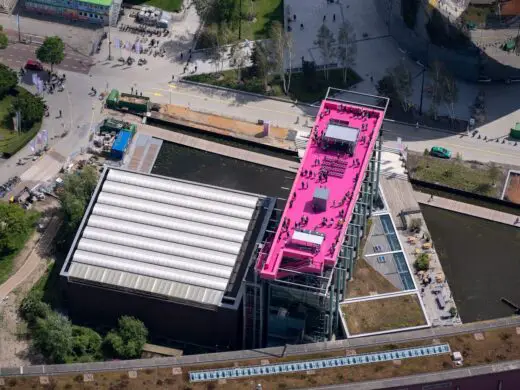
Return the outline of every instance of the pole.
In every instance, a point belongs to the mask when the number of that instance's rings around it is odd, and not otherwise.
[[[17,15],[17,20],[18,34],[19,42],[21,42],[21,36],[20,21],[19,12]]]
[[[241,40],[241,27],[242,11],[242,0],[240,0],[239,5],[239,40]]]
[[[108,33],[108,50],[109,48],[108,60],[112,60],[111,49],[111,22],[112,16],[113,2],[109,10],[109,14]]]
[[[419,110],[419,114],[422,115],[423,103],[424,88],[425,76],[426,71],[429,58],[429,43],[427,43],[427,54],[426,58],[425,65],[423,65],[422,78],[421,88],[420,105]]]

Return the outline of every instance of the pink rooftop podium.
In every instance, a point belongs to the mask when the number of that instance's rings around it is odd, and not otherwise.
[[[347,234],[356,206],[361,194],[364,204],[372,202],[374,189],[377,191],[377,176],[373,165],[370,175],[367,175],[367,167],[377,159],[374,149],[379,136],[386,109],[374,105],[358,104],[328,97],[330,89],[327,97],[322,103],[309,139],[305,153],[275,234],[268,246],[258,258],[257,269],[262,279],[280,279],[298,274],[309,274],[324,275],[325,269],[335,267]],[[369,187],[371,192],[367,199],[363,196],[369,189],[362,190],[364,181]],[[372,205],[370,204],[365,214],[370,213]],[[357,95],[365,98],[369,95]]]

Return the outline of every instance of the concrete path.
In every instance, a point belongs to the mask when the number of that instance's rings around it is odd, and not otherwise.
[[[233,147],[182,134],[142,124],[139,127],[139,133],[148,135],[178,144],[205,151],[237,159],[294,173],[297,172],[299,164],[296,162],[278,158]]]
[[[445,198],[415,191],[414,195],[418,203],[440,208],[492,221],[512,226],[520,227],[520,213],[517,215],[510,214],[474,205]]]
[[[26,258],[24,264],[20,267],[16,273],[12,275],[9,279],[0,286],[0,300],[5,298],[31,275],[36,269],[42,261],[42,255],[46,254],[50,248],[50,246],[61,224],[61,220],[57,217],[53,217],[49,223],[44,233],[34,242],[34,246],[29,250],[29,254]]]

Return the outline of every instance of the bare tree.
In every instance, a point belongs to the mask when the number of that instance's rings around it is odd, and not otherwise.
[[[324,63],[324,71],[325,79],[328,80],[329,71],[327,67],[335,56],[336,50],[335,43],[336,41],[333,34],[328,27],[324,24],[322,24],[318,31],[316,39],[313,43],[318,46],[321,52]]]
[[[242,75],[242,69],[246,66],[247,62],[250,58],[250,56],[247,52],[244,46],[241,42],[236,42],[231,46],[230,51],[228,57],[231,63],[230,65],[237,68],[238,72],[237,73],[237,79],[241,81]]]
[[[345,21],[340,27],[338,34],[338,46],[337,53],[338,61],[343,69],[343,81],[345,85],[347,82],[348,70],[354,66],[356,61],[357,49],[356,36],[354,31],[352,27],[349,22]]]
[[[412,105],[411,102],[411,97],[413,93],[412,76],[410,71],[402,61],[400,64],[393,68],[389,70],[389,75],[391,78],[396,92],[398,96],[403,109],[406,113]]]
[[[229,34],[229,30],[223,25],[219,27],[217,32],[215,35],[215,39],[216,45],[210,49],[210,58],[213,60],[215,67],[217,73],[222,71],[224,62],[227,57],[227,47],[222,43],[226,42],[227,34]]]
[[[444,77],[443,73],[444,71],[443,67],[441,63],[436,60],[432,65],[429,73],[430,75],[430,82],[428,88],[428,93],[430,97],[431,101],[430,108],[431,113],[434,119],[437,119],[438,115],[438,109],[443,99],[443,83]]]
[[[443,87],[443,100],[447,107],[449,112],[450,118],[452,121],[455,117],[455,104],[458,100],[458,87],[456,81],[448,71],[444,72]]]
[[[271,25],[270,32],[270,42],[271,56],[273,67],[279,75],[279,76],[282,81],[284,93],[288,94],[290,86],[290,82],[292,75],[292,70],[293,42],[292,37],[289,33],[285,32],[283,27],[279,22],[275,22]],[[286,57],[288,64],[288,70],[286,73]]]

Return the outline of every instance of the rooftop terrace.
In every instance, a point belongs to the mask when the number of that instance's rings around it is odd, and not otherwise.
[[[296,272],[322,274],[325,267],[333,267],[336,263],[339,252],[359,194],[362,183],[384,116],[384,109],[371,108],[330,100],[323,100],[302,161],[288,199],[282,218],[270,247],[264,251],[265,255],[259,257],[258,266],[262,277],[269,279],[283,278]]]

